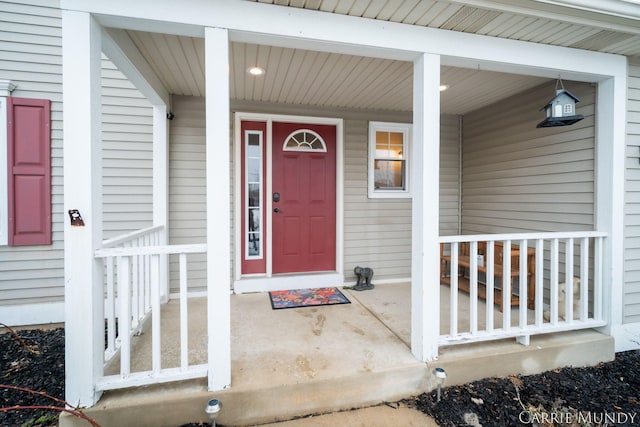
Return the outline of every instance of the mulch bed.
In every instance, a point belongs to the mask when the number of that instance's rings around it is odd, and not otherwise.
[[[39,392],[43,392],[60,399],[64,398],[64,380],[65,376],[64,361],[64,329],[54,329],[50,330],[28,330],[16,331],[17,337],[10,333],[0,334],[0,384],[26,388]],[[55,410],[31,409],[19,409],[6,412],[0,412],[0,426],[21,426],[25,427],[38,426],[56,426],[59,412]],[[63,406],[42,395],[0,387],[0,407],[25,406]]]
[[[625,426],[640,425],[640,350],[618,353],[614,361],[600,364],[595,367],[558,369],[535,375],[500,378],[489,378],[462,385],[442,388],[441,400],[437,402],[437,391],[429,392],[403,402],[433,417],[440,426],[464,426],[468,425],[497,426]]]
[[[529,426],[533,425],[548,426],[625,426],[640,425],[640,351],[617,353],[615,361],[601,364],[595,367],[559,369],[536,375],[486,379],[463,385],[442,388],[442,399],[437,403],[437,391],[433,391],[402,402],[431,416],[442,426]],[[17,332],[19,339],[10,333],[0,334],[0,383],[28,388],[62,399],[64,395],[64,329],[47,330],[25,330]],[[57,424],[58,410],[25,410],[0,411],[0,426],[15,427],[53,426]],[[24,406],[57,404],[44,396],[0,388],[0,408],[18,405]]]

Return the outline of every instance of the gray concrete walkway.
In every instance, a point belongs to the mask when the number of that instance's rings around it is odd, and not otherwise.
[[[436,427],[437,424],[434,419],[414,409],[403,407],[396,408],[385,405],[378,406],[343,412],[339,412],[317,416],[311,416],[293,420],[277,423],[267,424],[260,427],[337,427],[392,427],[396,426],[409,427]]]

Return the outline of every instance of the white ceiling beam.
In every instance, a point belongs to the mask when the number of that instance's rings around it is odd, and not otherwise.
[[[170,95],[160,79],[155,73],[152,68],[144,58],[131,39],[124,30],[110,29],[103,29],[102,42],[102,51],[145,97],[149,100],[152,105],[170,105]]]

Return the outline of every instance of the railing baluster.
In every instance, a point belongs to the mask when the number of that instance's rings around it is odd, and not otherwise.
[[[105,258],[106,264],[107,277],[106,301],[105,313],[107,320],[107,343],[106,347],[110,357],[116,350],[115,338],[116,338],[115,307],[114,271],[114,257]]]
[[[451,245],[450,282],[451,284],[450,295],[450,336],[458,336],[458,275],[459,267],[458,263],[459,251],[459,243],[454,241]]]
[[[598,236],[595,240],[594,263],[594,320],[602,320],[603,316],[603,302],[602,300],[603,294],[602,290],[603,286],[603,249],[604,239]]]
[[[543,277],[544,269],[544,239],[537,239],[536,243],[535,262],[535,284],[534,282],[535,290],[535,322],[536,326],[541,327],[543,324],[543,313],[544,309],[543,305],[544,289],[544,275]]]
[[[470,321],[470,331],[472,335],[478,333],[478,279],[477,256],[478,241],[471,241],[469,257],[470,255],[470,315],[469,313]]]
[[[137,303],[139,316],[142,318],[145,316],[146,312],[144,305],[145,292],[144,289],[146,278],[148,274],[147,263],[148,255],[141,255],[138,260],[138,298]],[[138,240],[138,247],[146,247],[146,240],[144,236],[141,236]]]
[[[525,328],[528,322],[528,308],[527,304],[528,300],[528,292],[527,288],[528,280],[528,274],[527,269],[528,265],[528,241],[524,239],[520,241],[519,248],[519,325],[521,329]]]
[[[132,280],[132,287],[131,285],[132,293],[131,309],[132,315],[132,329],[139,329],[140,327],[139,323],[140,318],[138,310],[139,284],[139,256],[131,256]]]
[[[160,298],[158,278],[159,276],[159,255],[152,255],[151,258],[151,297],[152,335],[152,370],[155,375],[159,374],[161,369],[161,321]]]
[[[503,266],[502,287],[503,309],[503,329],[507,330],[511,329],[511,294],[512,290],[511,269],[511,240],[505,240],[503,246]]]
[[[565,269],[565,321],[569,323],[573,323],[573,296],[574,258],[574,238],[570,238],[566,240],[565,247],[566,262]]]
[[[495,263],[494,259],[495,253],[494,241],[487,241],[486,244],[485,263],[486,271],[486,327],[487,332],[492,332],[494,328],[494,300],[495,280],[494,273]]]
[[[146,257],[146,268],[149,273],[145,279],[144,288],[144,312],[147,313],[151,308],[151,297],[152,273],[153,269],[151,264],[152,260],[150,255]],[[148,247],[149,244],[149,236],[145,236],[145,240]]]
[[[130,257],[124,257],[120,256],[117,261],[118,267],[118,297],[120,301],[119,336],[121,345],[120,350],[121,363],[120,372],[121,378],[125,379],[129,377],[130,373],[130,368],[131,346],[130,340],[131,320],[130,275]]]
[[[180,285],[180,328],[181,358],[181,369],[185,370],[188,366],[188,312],[187,289],[187,255],[183,253],[179,255]]]
[[[588,313],[589,301],[588,297],[589,279],[589,238],[582,238],[580,258],[580,266],[581,270],[580,275],[580,289],[579,287],[580,294],[579,317],[580,321],[586,321],[588,318]]]
[[[551,239],[550,256],[550,323],[555,326],[558,322],[558,300],[559,302],[558,293],[559,257],[559,239]]]

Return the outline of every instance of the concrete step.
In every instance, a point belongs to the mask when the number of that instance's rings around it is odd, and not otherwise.
[[[445,385],[463,384],[488,377],[503,377],[516,374],[529,375],[564,367],[576,367],[593,366],[599,363],[614,360],[615,354],[613,338],[593,330],[579,330],[577,331],[540,335],[531,337],[530,345],[526,346],[516,343],[514,339],[509,339],[446,347],[440,349],[440,356],[437,361],[428,363],[431,372],[437,367],[445,369],[447,376]]]
[[[85,414],[94,419],[103,427],[116,426],[161,426],[174,427],[191,422],[208,421],[204,410],[208,400],[214,397],[221,401],[221,409],[216,423],[227,426],[253,425],[288,420],[298,417],[366,407],[400,399],[424,392],[427,372],[424,364],[392,370],[357,374],[349,377],[295,384],[276,384],[272,386],[242,390],[232,389],[219,392],[207,392],[203,381],[148,387],[109,393],[95,407],[85,410]],[[85,422],[64,416],[60,427],[85,426]]]
[[[232,301],[232,388],[218,392],[207,392],[204,380],[136,388],[106,393],[94,407],[84,411],[87,415],[96,419],[103,427],[145,425],[174,427],[186,423],[206,420],[204,409],[209,398],[220,399],[222,409],[218,420],[221,425],[247,425],[285,420],[300,416],[371,406],[387,401],[394,401],[423,392],[428,385],[428,368],[411,355],[410,348],[353,297],[350,304],[282,310],[272,310],[266,294],[235,295]],[[60,427],[85,426],[80,421],[64,416]],[[163,316],[171,314],[172,307],[170,303],[163,311]],[[165,343],[177,342],[175,338],[162,338]],[[200,309],[194,304],[189,313],[197,313]],[[150,344],[141,342],[137,348],[147,348]],[[152,335],[146,332],[139,339],[147,339]],[[189,344],[199,345],[195,337]],[[206,318],[203,304],[203,325]]]

